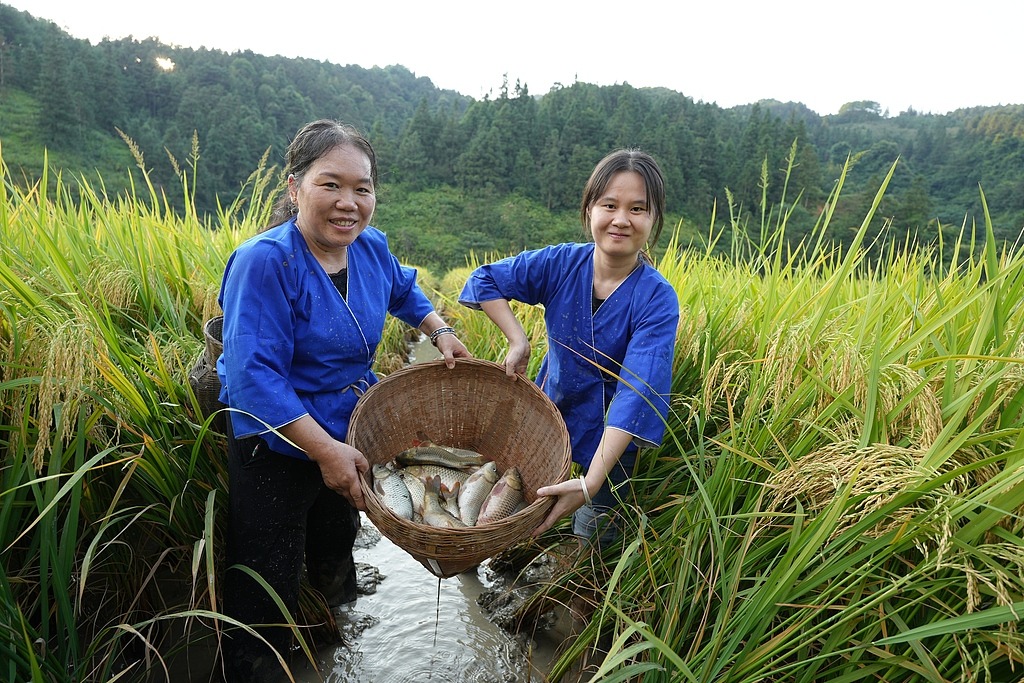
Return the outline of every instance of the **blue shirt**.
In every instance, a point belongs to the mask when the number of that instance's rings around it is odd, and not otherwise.
[[[477,268],[470,276],[459,298],[460,303],[479,310],[481,302],[502,298],[544,307],[548,347],[536,380],[561,412],[571,438],[574,461],[588,468],[606,425],[632,434],[636,445],[658,445],[663,437],[669,402],[676,334],[679,320],[678,298],[671,284],[653,267],[643,261],[596,310],[592,312],[594,243],[556,245],[523,253]]]
[[[216,365],[222,386],[220,400],[232,409],[229,416],[237,439],[260,434],[274,451],[305,458],[305,454],[272,431],[309,414],[335,439],[344,441],[352,411],[361,392],[378,381],[371,368],[382,335],[387,312],[417,328],[434,307],[416,283],[416,270],[401,265],[389,249],[385,234],[368,226],[348,248],[348,296],[344,298],[311,252],[293,219],[245,241],[231,255],[226,266],[219,299],[224,315],[223,352]]]

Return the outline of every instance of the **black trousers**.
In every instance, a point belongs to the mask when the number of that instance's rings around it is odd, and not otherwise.
[[[333,607],[356,599],[356,576],[352,552],[359,525],[359,512],[341,495],[325,487],[318,464],[271,451],[259,436],[236,440],[228,427],[229,510],[228,515],[223,614],[248,625],[286,624],[286,619],[270,594],[255,579],[232,565],[243,565],[257,573],[276,593],[296,620],[301,580],[304,563],[308,580]],[[240,629],[227,624],[223,646],[226,677],[228,683],[284,680],[283,670],[266,644]],[[288,661],[293,639],[289,627],[260,625],[256,630]]]

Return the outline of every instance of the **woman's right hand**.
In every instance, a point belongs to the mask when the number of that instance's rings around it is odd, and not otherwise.
[[[512,311],[509,301],[505,299],[493,299],[479,303],[480,307],[489,318],[501,329],[509,343],[509,349],[504,362],[506,373],[509,377],[515,378],[517,374],[526,375],[531,352],[531,346],[528,338],[521,324]]]
[[[355,507],[360,510],[366,510],[363,494],[360,475],[370,470],[369,463],[361,452],[350,445],[334,440],[331,445],[318,454],[315,460],[319,466],[324,482],[326,486],[342,495]]]
[[[325,485],[345,497],[355,507],[360,510],[365,510],[365,502],[363,497],[360,474],[369,471],[370,467],[365,457],[360,451],[345,443],[333,438],[308,414],[279,429],[283,435],[304,451],[310,459],[318,464]]]

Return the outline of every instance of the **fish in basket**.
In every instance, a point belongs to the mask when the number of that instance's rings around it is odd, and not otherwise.
[[[385,464],[375,463],[371,469],[373,491],[388,509],[401,518],[441,528],[461,528],[492,523],[525,509],[526,503],[521,475],[514,464],[502,473],[495,462],[473,451],[443,446],[424,438],[419,443],[397,455],[394,460]]]
[[[444,579],[466,571],[522,541],[545,519],[554,499],[536,496],[537,488],[566,480],[571,464],[569,437],[560,413],[538,386],[524,377],[508,378],[502,365],[480,359],[458,359],[451,370],[441,360],[411,365],[384,377],[361,397],[351,416],[347,441],[364,454],[372,466],[363,479],[367,518],[387,537],[411,555],[433,574]]]

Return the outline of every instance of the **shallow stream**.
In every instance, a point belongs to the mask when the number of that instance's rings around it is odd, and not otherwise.
[[[360,596],[353,605],[336,615],[343,640],[335,649],[321,648],[317,672],[311,665],[294,672],[299,683],[326,681],[332,683],[407,683],[429,681],[444,683],[542,683],[557,643],[534,640],[528,643],[494,624],[477,600],[487,590],[501,590],[502,578],[493,576],[485,565],[450,578],[438,579],[407,553],[385,537],[373,542],[378,532],[364,516],[364,531],[354,557],[364,571],[368,565],[381,573],[379,587],[374,594]]]

